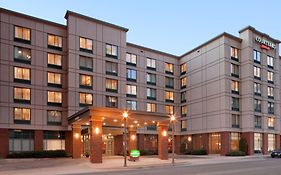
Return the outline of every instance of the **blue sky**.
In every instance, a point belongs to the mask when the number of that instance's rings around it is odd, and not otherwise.
[[[281,0],[237,0],[233,1],[221,0],[189,0],[141,0],[139,1],[129,0],[48,0],[44,1],[32,0],[0,0],[0,6],[12,10],[52,21],[58,23],[65,24],[64,16],[66,9],[128,28],[127,39],[130,42],[173,54],[180,55],[223,32],[228,32],[238,37],[238,31],[246,26],[251,25],[257,29],[268,34],[273,37],[281,40]]]

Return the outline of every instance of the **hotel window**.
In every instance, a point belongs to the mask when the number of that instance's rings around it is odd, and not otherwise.
[[[29,108],[16,108],[18,107],[14,108],[14,122],[17,124],[30,124],[31,118],[31,113]]]
[[[257,83],[254,83],[254,91],[255,95],[261,96],[261,84]]]
[[[240,116],[236,114],[232,114],[232,128],[239,128],[240,126]]]
[[[147,103],[147,112],[156,112],[156,104],[154,103]]]
[[[61,69],[62,67],[62,55],[50,53],[49,52],[47,56],[48,58],[48,67],[58,68]]]
[[[238,61],[238,49],[237,48],[231,47],[231,59],[232,59],[236,61]]]
[[[232,99],[231,106],[233,111],[239,111],[239,98],[232,97]]]
[[[165,87],[168,88],[174,88],[174,78],[169,77],[165,77]]]
[[[51,150],[65,150],[65,133],[64,131],[58,132],[60,131],[44,131],[43,134],[43,149],[44,151]]]
[[[26,68],[14,67],[14,80],[15,82],[24,83],[28,83],[29,85],[30,81],[30,69]]]
[[[106,56],[116,58],[118,58],[118,50],[117,52],[118,48],[118,47],[114,45],[108,44],[106,44]]]
[[[81,74],[79,75],[80,77],[80,88],[83,88],[92,89],[93,84],[93,80],[91,75],[87,75]]]
[[[156,100],[156,89],[148,88],[147,89],[147,99],[154,100]]]
[[[239,66],[235,64],[232,64],[231,62],[231,76],[239,78]]]
[[[48,98],[48,105],[54,105],[61,106],[62,100],[62,92],[50,91],[47,92]]]
[[[232,93],[237,94],[239,94],[239,82],[235,81],[232,80],[231,83],[231,87]]]
[[[272,102],[268,102],[268,114],[274,114],[274,103]]]
[[[19,47],[15,46],[14,49],[14,60],[17,62],[25,63],[30,64],[31,62],[31,49]]]
[[[147,73],[147,84],[152,85],[156,85],[156,75],[157,74]]]
[[[261,60],[261,53],[259,51],[255,50],[254,49],[253,54],[254,62],[260,64]]]
[[[268,151],[271,152],[275,150],[275,134],[268,134]]]
[[[9,153],[16,152],[30,151],[34,151],[34,131],[26,130],[9,130]]]
[[[255,116],[254,122],[255,128],[261,128],[261,123],[262,119],[261,116]]]
[[[30,103],[30,98],[31,100],[30,96],[31,90],[28,88],[26,88],[14,87],[14,102],[19,103]]]
[[[182,78],[181,79],[181,89],[186,88],[187,83],[187,79],[188,78],[184,77]]]
[[[257,79],[261,80],[261,69],[258,67],[254,66],[254,78]]]
[[[181,131],[186,131],[187,129],[187,121],[186,120],[182,120],[181,123]]]
[[[106,79],[106,91],[109,92],[118,92],[118,81],[113,79]]]
[[[113,96],[106,96],[106,107],[108,107],[117,108],[118,106],[118,98]]]
[[[106,61],[106,74],[113,75],[117,76],[118,74],[118,64],[113,62]]]
[[[80,91],[79,96],[79,104],[80,106],[91,105],[93,104],[93,94],[89,93],[81,93]]]
[[[127,97],[136,97],[137,95],[137,86],[135,85],[126,85],[126,90],[127,94],[126,92]]]
[[[62,37],[60,36],[55,35],[51,34],[48,34],[48,48],[62,50]]]
[[[62,121],[62,113],[61,111],[53,110],[48,110],[47,113],[47,124],[50,125],[61,125]]]
[[[186,101],[186,91],[182,92],[181,93],[181,103],[185,103]]]
[[[165,63],[165,73],[169,74],[173,74],[174,70],[174,65],[170,63]]]
[[[80,56],[79,61],[79,66],[81,70],[92,71],[93,71],[93,58],[82,56]]]
[[[171,115],[174,114],[174,106],[170,105],[165,105],[165,109],[166,113]]]
[[[267,56],[267,65],[268,67],[273,69],[274,67],[274,58],[270,56]]]
[[[268,129],[274,129],[274,125],[275,121],[274,117],[268,117]]]
[[[181,75],[185,74],[187,70],[187,66],[186,63],[184,63],[180,65]]]
[[[240,137],[240,133],[231,133],[230,138],[231,142],[231,146],[230,150],[233,151],[239,151],[239,145]]]
[[[126,109],[129,110],[137,110],[137,102],[136,101],[128,100],[126,102]]]
[[[93,40],[87,38],[81,37],[80,38],[80,51],[82,51],[92,53],[93,51]]]
[[[269,83],[273,84],[274,82],[274,73],[270,71],[267,72],[267,77],[268,83]]]
[[[268,93],[268,98],[274,99],[274,88],[273,87],[269,87],[269,85],[267,89]]]
[[[255,112],[261,112],[261,100],[255,99],[254,100],[254,108]]]
[[[62,85],[62,77],[60,76],[63,76],[59,73],[48,72],[48,86],[50,86],[61,87]]]
[[[165,101],[168,102],[174,102],[174,92],[170,91],[165,91]]]
[[[136,66],[137,62],[137,55],[129,53],[126,53],[126,64],[129,65]]]
[[[30,44],[31,38],[31,29],[23,27],[18,26],[14,26],[14,40],[17,41],[25,43]]]
[[[156,60],[154,59],[148,58],[146,59],[147,61],[147,68],[152,70],[156,70]]]
[[[132,69],[127,69],[127,81],[131,81],[136,82],[137,80],[137,71]]]
[[[181,117],[186,117],[187,113],[187,106],[181,106]]]

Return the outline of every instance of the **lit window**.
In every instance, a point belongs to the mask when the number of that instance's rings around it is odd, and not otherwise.
[[[52,48],[54,47],[57,48],[62,48],[62,37],[60,36],[55,35],[51,34],[48,34],[48,46]]]
[[[260,81],[261,77],[261,71],[259,67],[254,66],[254,78],[259,79]]]
[[[269,129],[273,129],[274,128],[274,124],[275,120],[274,117],[268,117],[268,127]]]
[[[187,79],[188,78],[185,77],[181,78],[181,87],[182,89],[186,87],[187,83]]]
[[[156,68],[156,60],[155,59],[147,58],[147,68],[149,68],[155,70]]]
[[[60,125],[62,121],[62,113],[61,111],[53,110],[48,110],[47,113],[47,121],[48,125]]]
[[[30,32],[31,34],[31,30],[27,28],[24,27],[14,26],[14,32],[15,30],[14,37],[16,41],[29,41],[30,44],[31,37]]]
[[[118,75],[118,67],[117,63],[106,61],[106,74],[113,75]]]
[[[137,110],[137,102],[136,101],[128,100],[126,102],[126,109],[129,110]]]
[[[184,117],[186,116],[187,112],[187,106],[181,106],[181,116]]]
[[[148,88],[147,89],[147,99],[156,100],[156,89]]]
[[[274,66],[274,58],[270,56],[267,56],[267,63],[268,67],[273,68]]]
[[[92,71],[93,69],[93,58],[82,56],[80,56],[79,63],[80,68],[81,70]]]
[[[15,109],[14,107],[14,120],[17,121],[29,121],[30,123],[31,117],[31,113],[29,108],[20,108],[16,107]]]
[[[48,92],[48,104],[53,104],[53,103],[57,104],[61,104],[62,102],[62,93],[61,92],[49,91]]]
[[[147,84],[154,85],[156,85],[156,74],[148,73],[147,74]]]
[[[118,81],[113,79],[106,79],[106,91],[113,92],[117,92],[118,90]]]
[[[106,56],[117,58],[118,57],[118,53],[117,50],[118,50],[117,46],[109,44],[106,44]]]
[[[15,46],[14,49],[14,57],[15,61],[26,63],[30,63],[31,59],[31,49],[24,48]]]
[[[51,84],[56,85],[61,85],[62,83],[61,78],[61,74],[59,73],[48,72],[48,85],[53,85]]]
[[[127,80],[130,81],[136,81],[137,77],[137,71],[132,69],[127,69]]]
[[[170,63],[165,63],[165,72],[168,73],[173,74],[174,70],[174,65]]]
[[[88,51],[92,52],[93,48],[93,40],[87,38],[81,37],[80,38],[80,51]]]
[[[170,105],[165,105],[165,109],[166,113],[170,114],[170,115],[174,114],[174,106]]]
[[[51,67],[53,66],[58,67],[60,68],[62,65],[62,55],[50,53],[48,53],[48,66]]]
[[[80,96],[79,101],[80,105],[92,105],[93,103],[93,95],[90,93],[79,93],[79,98]]]
[[[156,104],[154,103],[147,103],[147,112],[156,112]]]
[[[260,65],[261,59],[261,53],[258,51],[254,50],[253,53],[253,58],[255,63],[259,63]]]
[[[93,84],[92,80],[92,76],[90,75],[89,75],[80,74],[80,88],[92,88],[92,82]]]
[[[233,47],[231,47],[231,58],[238,59],[238,49]]]
[[[186,131],[187,127],[187,121],[186,120],[182,120],[181,123],[181,131]]]
[[[232,80],[231,83],[231,87],[232,93],[240,94],[239,93],[239,82],[235,81]]]
[[[174,78],[169,77],[165,77],[165,87],[168,88],[174,88]]]
[[[254,108],[255,112],[261,112],[261,100],[255,99],[254,100]]]
[[[240,119],[239,115],[235,114],[232,114],[232,127],[235,128],[239,128],[240,126],[240,120],[239,117]]]
[[[235,64],[232,64],[231,62],[231,76],[238,77],[239,77],[239,66]]]
[[[20,80],[19,81],[23,80],[22,81],[30,82],[30,69],[26,68],[14,67],[14,80],[16,81]]]
[[[112,107],[117,108],[118,106],[118,98],[113,96],[106,96],[106,107]]]
[[[261,96],[261,84],[257,83],[254,83],[254,91],[255,95]]]
[[[137,62],[137,56],[135,54],[127,53],[126,54],[126,63],[130,65],[136,66]]]
[[[187,66],[185,62],[183,65],[182,63],[180,67],[181,71],[181,75],[185,74],[187,70]]]
[[[275,139],[275,134],[268,134],[268,151],[271,152],[275,150],[275,144],[276,146]]]
[[[274,81],[274,73],[270,71],[268,71],[267,74],[267,79],[269,83],[273,83]]]
[[[268,93],[268,97],[270,98],[274,98],[274,88],[273,87],[269,87],[269,85],[267,89]]]
[[[131,96],[136,97],[137,93],[137,86],[133,85],[126,85],[127,95],[128,96],[133,97]]]
[[[230,150],[233,151],[239,151],[239,145],[240,137],[240,133],[231,133],[230,138],[231,142],[231,146]]]
[[[32,91],[28,88],[26,88],[14,87],[14,98],[15,102],[30,102],[30,91]]]
[[[165,91],[165,98],[166,102],[174,102],[174,92],[170,91]]]

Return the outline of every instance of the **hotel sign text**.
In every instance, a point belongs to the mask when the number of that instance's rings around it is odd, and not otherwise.
[[[270,50],[271,49],[275,49],[276,47],[276,45],[275,44],[271,42],[261,38],[262,37],[257,36],[255,40],[257,42],[262,44],[261,47],[263,49]]]

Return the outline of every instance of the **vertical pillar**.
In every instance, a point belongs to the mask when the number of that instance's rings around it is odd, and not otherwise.
[[[130,153],[130,150],[136,150],[137,148],[137,139],[136,132],[136,128],[129,128],[129,138],[128,149]]]
[[[102,148],[103,144],[102,139],[102,118],[100,117],[93,116],[91,117],[90,126],[90,159],[91,163],[102,163]]]
[[[8,156],[9,148],[9,131],[8,129],[4,129],[0,128],[0,138],[1,142],[0,151],[0,158],[6,158]]]
[[[71,154],[72,154],[72,148],[73,150],[72,145],[73,147],[72,142],[73,142],[72,135],[72,131],[65,131],[65,149],[66,153]]]
[[[157,127],[158,131],[158,158],[162,160],[167,160],[168,158],[168,124],[158,123]]]
[[[180,154],[181,152],[181,136],[180,135],[176,135],[175,138],[175,152],[176,154]]]
[[[263,141],[262,146],[262,154],[268,154],[268,134],[267,133],[263,133],[262,138],[262,143]]]
[[[206,151],[208,155],[209,153],[209,134],[207,133],[203,134],[202,135],[201,141],[203,142],[203,147]]]
[[[81,140],[81,125],[79,124],[73,124],[72,127],[72,158],[75,159],[81,158],[81,149],[82,145]]]
[[[144,139],[145,135],[143,134],[138,134],[137,142],[138,144],[138,149],[140,150],[144,150],[145,149],[144,144],[145,146],[145,140]]]
[[[224,156],[229,152],[230,148],[230,133],[228,132],[223,132],[219,133],[221,134],[221,150],[220,154],[223,156]]]
[[[275,150],[279,150],[280,148],[280,134],[276,134],[275,137]]]
[[[243,132],[241,136],[241,138],[245,139],[247,143],[247,150],[246,154],[249,155],[253,155],[254,153],[254,133],[252,132]]]
[[[43,131],[41,130],[35,130],[34,133],[34,150],[37,151],[42,151],[43,149]]]

